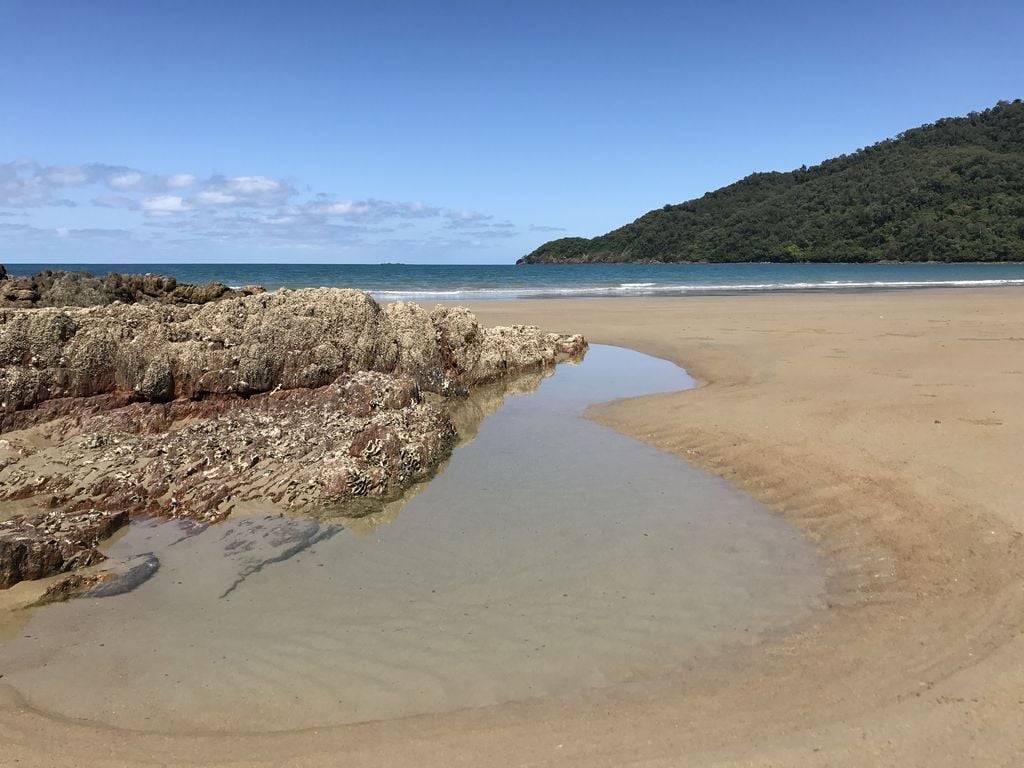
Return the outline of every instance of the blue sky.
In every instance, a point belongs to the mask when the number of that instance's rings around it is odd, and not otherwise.
[[[0,0],[0,261],[510,262],[554,236],[601,234],[667,202],[681,202],[760,170],[785,170],[854,150],[913,126],[1024,96],[1024,2],[693,3],[683,2],[302,2]]]

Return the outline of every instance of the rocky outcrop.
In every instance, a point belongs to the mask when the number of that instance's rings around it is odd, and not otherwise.
[[[127,511],[103,512],[92,510],[71,513],[54,509],[53,511],[30,515],[21,515],[0,522],[0,588],[6,588],[24,579],[35,579],[102,561],[105,556],[96,549],[98,543],[128,522]]]
[[[558,357],[583,353],[583,338],[540,333],[535,327],[481,328],[472,314],[464,309],[438,309],[429,314],[415,305],[402,303],[383,309],[369,296],[361,291],[323,288],[252,295],[199,306],[175,307],[135,305],[80,309],[0,310],[0,432],[26,423],[16,414],[51,400],[109,395],[124,400],[163,402],[181,398],[244,397],[277,389],[315,388],[327,385],[342,374],[363,370],[410,373],[443,389],[447,382],[470,384],[498,378],[512,371],[553,364]],[[30,416],[30,421],[49,414],[45,409]]]
[[[152,275],[128,275],[113,273],[97,277],[87,272],[72,272],[57,270],[45,270],[33,276],[10,276],[0,264],[0,306],[23,308],[106,305],[116,302],[129,303],[201,304],[225,298],[264,292],[261,286],[250,286],[234,289],[217,282],[200,285],[178,283],[174,276]]]
[[[0,433],[0,510],[11,504],[45,506],[54,515],[152,515],[218,522],[240,506],[321,516],[357,515],[375,511],[433,473],[450,452],[458,436],[447,404],[470,388],[527,371],[549,370],[558,360],[582,356],[587,343],[581,337],[542,333],[536,327],[482,328],[468,310],[437,307],[432,313],[404,301],[381,308],[370,296],[355,290],[310,289],[235,297],[201,305],[132,304],[70,309],[0,309]],[[63,550],[59,532],[40,535],[35,549],[53,554],[35,556],[32,567],[20,565],[25,555],[0,549],[0,565],[14,581],[60,571],[89,559]]]
[[[393,370],[398,352],[393,336],[385,330],[381,308],[367,295],[357,291],[317,290],[256,295],[197,306],[172,307],[148,305],[93,307],[84,309],[0,310],[0,409],[9,414],[52,399],[88,397],[116,393],[141,401],[160,402],[181,398],[198,399],[213,396],[246,396],[277,389],[325,386],[340,374],[358,370]]]
[[[453,308],[438,306],[431,314],[431,320],[436,330],[438,350],[444,365],[461,381],[480,383],[493,380],[514,371],[554,365],[557,360],[580,357],[585,350],[587,344],[581,335],[541,334],[535,326],[517,326],[486,328],[479,326],[473,313],[462,307]]]
[[[241,400],[188,401],[159,405],[136,403],[122,408],[70,418],[52,424],[48,444],[39,448],[39,431],[10,433],[3,442],[8,459],[0,459],[0,502],[34,497],[64,509],[88,508],[218,522],[238,507],[266,506],[295,513],[326,515],[337,513],[350,515],[377,509],[416,482],[426,479],[454,446],[456,433],[446,409],[425,401],[411,377],[362,371],[344,376],[327,387],[276,392]]]

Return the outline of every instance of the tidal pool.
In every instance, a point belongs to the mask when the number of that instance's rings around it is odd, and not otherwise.
[[[825,567],[812,545],[769,510],[712,475],[583,417],[586,406],[609,400],[691,387],[692,379],[668,362],[616,347],[593,346],[580,366],[562,365],[531,394],[507,397],[504,406],[483,420],[475,439],[457,448],[447,468],[395,512],[359,521],[328,522],[253,515],[203,529],[180,523],[136,523],[107,547],[112,559],[152,552],[160,562],[154,575],[132,591],[101,598],[83,598],[39,609],[23,631],[0,650],[0,675],[35,707],[54,714],[133,729],[165,731],[261,731],[310,727],[454,710],[684,674],[688,662],[736,650],[797,624],[823,605]]]

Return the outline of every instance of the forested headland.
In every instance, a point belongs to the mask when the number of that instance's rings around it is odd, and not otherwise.
[[[730,262],[1024,261],[1024,102],[1018,99],[964,117],[940,119],[853,153],[787,172],[757,173],[694,200],[653,210],[627,225],[595,238],[566,237],[545,243],[517,263]]]

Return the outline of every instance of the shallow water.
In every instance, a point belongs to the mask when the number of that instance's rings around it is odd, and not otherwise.
[[[176,523],[135,525],[108,548],[113,558],[153,551],[161,562],[155,575],[132,592],[104,598],[85,598],[39,610],[19,637],[0,650],[0,675],[42,710],[131,728],[169,731],[287,729],[454,710],[652,678],[792,626],[822,605],[824,566],[810,543],[762,506],[707,473],[582,417],[589,404],[691,386],[692,381],[675,365],[624,349],[594,346],[580,366],[563,365],[531,395],[509,398],[503,408],[483,422],[475,439],[457,449],[445,471],[407,502],[390,524],[373,520],[350,526],[268,517],[240,518],[203,530]]]

